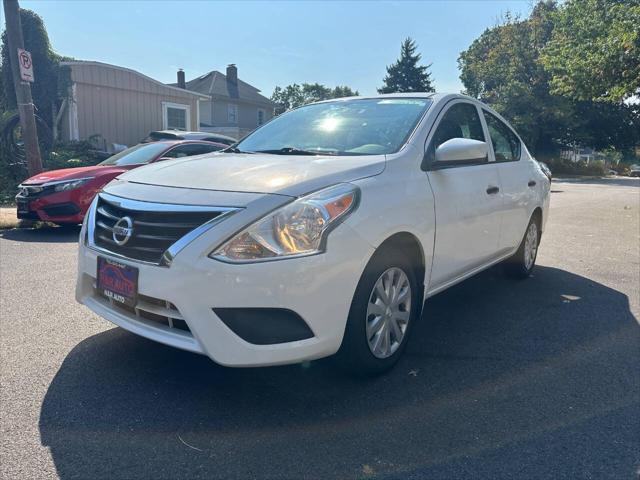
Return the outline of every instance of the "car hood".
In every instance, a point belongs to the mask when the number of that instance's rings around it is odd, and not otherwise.
[[[88,167],[80,167],[46,171],[31,177],[22,183],[26,185],[33,184],[41,184],[53,181],[70,180],[89,177],[93,177],[101,175],[117,175],[127,170],[121,167],[105,166],[90,166]]]
[[[381,173],[385,166],[385,155],[349,156],[307,156],[260,154],[240,154],[224,153],[211,155],[192,157],[156,163],[125,173],[117,178],[130,182],[159,186],[211,190],[298,196],[332,184],[351,181]]]

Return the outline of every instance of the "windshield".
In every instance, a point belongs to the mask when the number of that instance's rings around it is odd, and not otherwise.
[[[418,122],[431,103],[427,98],[378,98],[376,99],[358,99],[309,105],[288,112],[276,118],[247,137],[236,145],[237,151],[285,154],[373,155],[395,153],[402,147]]]
[[[120,166],[148,163],[156,158],[162,152],[167,149],[167,143],[153,143],[151,144],[141,144],[127,149],[110,157],[99,164],[105,166],[111,165]]]

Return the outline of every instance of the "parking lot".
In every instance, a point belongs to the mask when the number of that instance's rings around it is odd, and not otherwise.
[[[633,478],[639,466],[640,397],[640,180],[618,179],[555,181],[552,188],[551,211],[533,278],[518,283],[504,277],[497,266],[427,301],[423,320],[415,328],[405,356],[390,374],[374,379],[353,379],[336,372],[328,361],[267,369],[229,369],[216,366],[209,359],[156,344],[114,327],[74,302],[77,229],[10,230],[0,233],[1,389],[0,471],[3,478],[337,478]]]

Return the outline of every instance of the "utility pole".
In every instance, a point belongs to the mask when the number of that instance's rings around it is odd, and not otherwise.
[[[6,20],[6,28],[8,40],[9,54],[17,103],[25,149],[28,170],[30,177],[43,171],[38,139],[30,83],[21,79],[20,68],[18,54],[18,49],[24,49],[23,33],[19,13],[19,5],[17,0],[3,0],[4,9]]]

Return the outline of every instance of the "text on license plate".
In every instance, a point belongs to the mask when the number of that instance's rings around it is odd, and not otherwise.
[[[103,257],[98,257],[97,262],[97,288],[100,293],[113,300],[130,306],[136,305],[138,274],[138,269]]]

